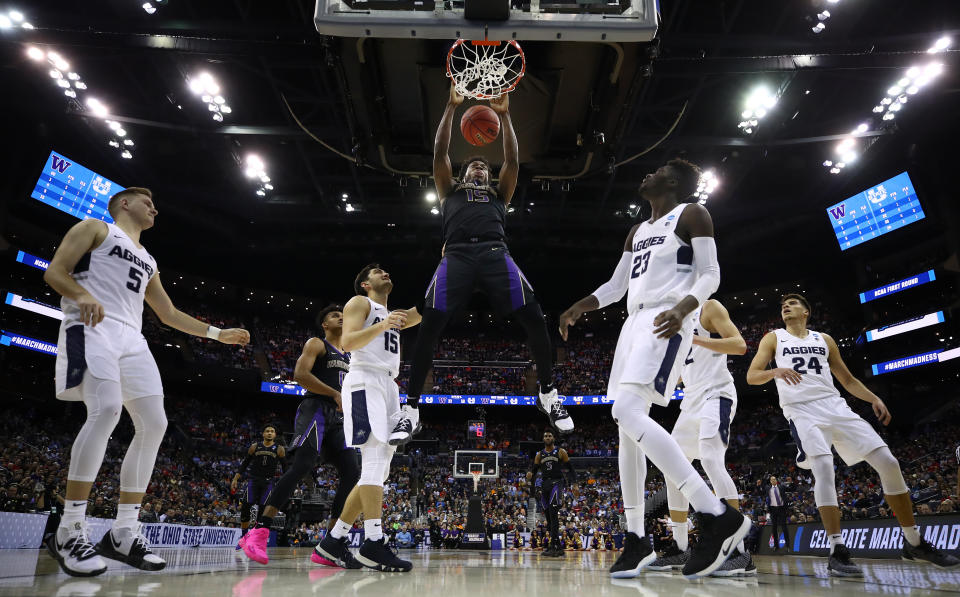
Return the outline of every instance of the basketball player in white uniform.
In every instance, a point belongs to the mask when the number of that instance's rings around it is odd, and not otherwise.
[[[871,404],[875,415],[882,424],[888,425],[892,417],[883,401],[851,374],[842,359],[835,341],[829,335],[807,329],[807,322],[811,312],[809,302],[800,294],[788,294],[781,299],[781,315],[786,327],[767,333],[762,339],[747,374],[747,383],[759,385],[775,380],[781,408],[798,447],[797,464],[813,472],[815,499],[830,543],[829,572],[836,576],[863,576],[862,570],[850,558],[850,553],[843,541],[834,473],[833,447],[849,467],[865,460],[879,475],[886,500],[900,522],[904,539],[902,558],[909,561],[925,560],[943,568],[960,566],[960,560],[939,551],[922,538],[914,517],[912,501],[897,460],[874,428],[852,410],[834,385],[832,371],[845,389],[854,396]],[[777,367],[766,369],[772,359]]]
[[[390,435],[401,416],[398,384],[394,381],[399,372],[400,358],[399,330],[419,324],[422,318],[416,309],[389,311],[386,303],[393,286],[390,275],[377,264],[370,264],[359,273],[355,282],[356,295],[346,303],[343,312],[342,348],[351,353],[350,369],[344,378],[341,391],[344,416],[344,433],[348,445],[359,447],[361,454],[361,472],[359,480],[347,498],[341,514],[334,527],[315,549],[325,558],[336,563],[342,562],[349,545],[349,530],[362,511],[364,515],[364,541],[355,559],[365,566],[385,572],[408,572],[413,564],[397,557],[387,545],[381,524],[383,501],[383,485],[388,477],[391,460],[396,448],[389,444]]]
[[[690,314],[718,288],[719,275],[712,221],[706,209],[696,204],[682,203],[696,190],[701,170],[685,160],[672,160],[645,178],[638,191],[652,206],[651,218],[633,227],[627,237],[621,258],[611,279],[560,316],[560,335],[566,340],[568,329],[584,313],[618,302],[626,292],[628,315],[617,343],[607,391],[614,400],[612,414],[620,429],[619,466],[628,531],[622,554],[610,569],[613,578],[632,578],[657,558],[644,531],[643,516],[647,456],[679,489],[701,515],[702,536],[683,568],[684,577],[693,578],[713,573],[729,556],[750,529],[750,520],[716,497],[688,460],[674,438],[649,416],[651,404],[668,405],[692,342],[694,321]]]
[[[699,460],[717,496],[724,498],[729,505],[739,510],[739,493],[725,466],[725,454],[729,440],[730,428],[737,409],[737,394],[733,378],[727,367],[727,354],[741,355],[746,353],[746,343],[723,305],[715,299],[710,299],[692,313],[693,327],[693,344],[684,361],[681,376],[684,386],[684,395],[680,406],[681,412],[671,433],[689,461]],[[673,482],[667,479],[668,501],[674,539],[668,548],[649,568],[653,570],[668,570],[681,568],[689,556],[687,519],[689,503]],[[737,553],[714,572],[714,576],[756,575],[756,568],[741,542]]]
[[[227,344],[248,344],[250,334],[244,329],[219,330],[176,309],[161,284],[155,260],[140,243],[141,232],[152,227],[157,213],[149,189],[130,187],[112,196],[107,207],[116,224],[90,219],[77,223],[66,233],[43,278],[61,296],[62,318],[56,363],[56,398],[84,402],[88,415],[71,448],[63,516],[57,531],[46,544],[65,572],[75,576],[95,576],[107,570],[102,555],[147,570],[161,570],[166,562],[152,552],[140,531],[139,510],[151,476],[167,422],[163,406],[163,391],[158,369],[141,332],[143,301],[147,302],[164,324],[189,334],[216,339]],[[89,540],[84,525],[88,496],[104,457],[107,441],[120,418],[121,408],[127,409],[136,430],[121,467],[117,519],[96,548]]]

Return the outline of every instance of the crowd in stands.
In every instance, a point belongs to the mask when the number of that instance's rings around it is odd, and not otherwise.
[[[257,368],[254,353],[254,347],[250,345],[244,347],[228,345],[217,342],[212,342],[204,338],[184,334],[186,341],[197,361],[237,369],[253,369]],[[246,327],[244,322],[235,316],[219,313],[216,309],[200,304],[195,311],[188,313],[218,328],[222,329],[240,327]],[[170,336],[170,331],[162,331],[168,340]],[[148,330],[144,329],[144,334],[151,340]]]
[[[524,381],[525,367],[466,366],[457,366],[435,365],[433,369],[433,393],[457,394],[525,395]]]

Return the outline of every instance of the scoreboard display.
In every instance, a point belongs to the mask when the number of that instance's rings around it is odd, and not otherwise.
[[[80,219],[98,219],[110,223],[114,222],[107,209],[110,197],[125,188],[95,172],[56,152],[51,152],[44,169],[32,192],[31,197]]]
[[[830,207],[826,210],[841,249],[845,250],[922,219],[925,217],[912,182],[907,173],[904,172]]]
[[[467,438],[480,439],[485,438],[485,430],[486,428],[485,421],[479,420],[472,420],[468,422]]]

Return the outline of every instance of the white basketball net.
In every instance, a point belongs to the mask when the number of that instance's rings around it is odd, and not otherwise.
[[[481,100],[492,99],[513,90],[523,76],[525,69],[525,59],[519,44],[514,40],[494,45],[485,42],[477,43],[458,39],[449,52],[447,62],[447,74],[454,82],[456,91],[463,96]]]
[[[474,493],[477,493],[478,489],[479,481],[481,477],[482,473],[481,471],[471,471],[470,473],[473,477]]]

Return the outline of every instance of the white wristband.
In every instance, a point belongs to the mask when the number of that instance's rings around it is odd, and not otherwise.
[[[209,325],[206,333],[206,337],[210,339],[216,340],[220,340],[221,329],[211,325]]]

